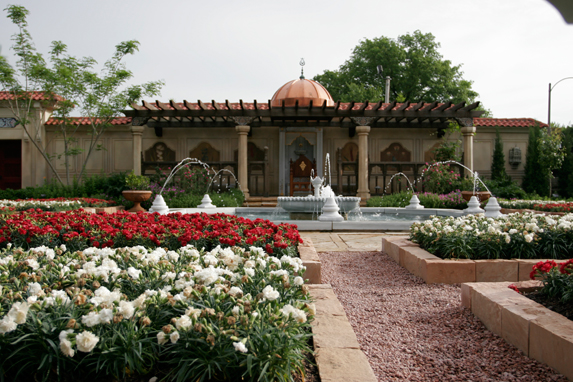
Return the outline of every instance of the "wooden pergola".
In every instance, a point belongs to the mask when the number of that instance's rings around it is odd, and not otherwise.
[[[358,186],[357,195],[367,199],[370,194],[368,188],[368,135],[372,128],[420,128],[435,129],[439,137],[452,121],[459,123],[464,139],[464,162],[469,168],[473,168],[473,137],[475,130],[472,119],[480,116],[484,112],[477,110],[479,101],[471,104],[461,103],[418,102],[390,103],[350,102],[346,103],[336,102],[331,106],[327,106],[327,101],[315,105],[312,100],[304,105],[300,105],[298,100],[291,106],[286,106],[284,100],[277,106],[269,101],[265,103],[239,101],[238,103],[203,102],[199,100],[195,103],[184,101],[180,103],[171,101],[167,103],[143,101],[141,105],[133,104],[133,110],[125,110],[124,114],[132,119],[132,130],[139,129],[145,125],[154,129],[157,137],[163,136],[163,128],[234,128],[239,136],[238,159],[238,180],[248,197],[247,179],[247,150],[248,138],[253,128],[270,127],[283,127],[287,128],[306,127],[322,128],[327,127],[347,128],[349,136],[358,135],[359,156],[358,161]],[[134,142],[134,152],[141,153],[141,134],[143,130],[137,133],[138,142]]]
[[[141,105],[133,104],[133,110],[123,111],[126,116],[133,118],[132,125],[139,126],[146,125],[155,129],[159,137],[163,127],[178,128],[234,127],[245,123],[254,128],[266,126],[313,127],[332,127],[351,128],[365,123],[372,128],[432,128],[443,129],[447,127],[448,122],[455,120],[462,126],[473,126],[472,119],[481,115],[482,111],[476,110],[480,102],[467,105],[463,102],[456,104],[451,102],[443,103],[434,102],[430,103],[422,102],[387,103],[351,102],[347,103],[337,102],[332,106],[326,106],[326,101],[321,105],[313,105],[312,101],[306,106],[284,106],[271,106],[270,99],[267,103],[245,102],[231,103],[227,101],[220,103],[213,101],[205,103],[199,100],[195,103],[184,101],[180,103],[171,101],[167,103],[156,101],[151,103],[143,101]]]

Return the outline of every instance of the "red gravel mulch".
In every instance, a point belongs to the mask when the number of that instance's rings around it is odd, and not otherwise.
[[[361,345],[379,381],[567,381],[567,379],[547,366],[525,356],[522,352],[487,330],[480,320],[473,316],[470,311],[460,305],[460,285],[427,284],[398,265],[387,255],[380,252],[326,252],[319,254],[322,264],[322,282],[331,284],[345,310]]]

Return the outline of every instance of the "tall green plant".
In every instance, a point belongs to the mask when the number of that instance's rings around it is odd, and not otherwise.
[[[493,155],[491,169],[491,180],[496,181],[502,182],[508,179],[507,173],[505,169],[505,158],[503,148],[503,144],[500,133],[498,128],[496,128],[496,136]]]
[[[522,188],[528,193],[533,194],[537,194],[543,196],[547,196],[549,191],[548,178],[544,176],[543,170],[540,161],[539,147],[541,134],[540,127],[537,125],[530,128],[524,172],[524,176],[522,184]]]
[[[541,129],[539,139],[539,161],[542,173],[542,175],[547,179],[548,187],[548,195],[552,196],[552,179],[554,178],[553,171],[561,167],[564,156],[564,150],[562,146],[562,136],[561,129],[557,127],[553,127],[552,129]]]
[[[570,198],[573,197],[573,128],[570,127],[563,129],[563,139],[564,159],[561,167],[558,172],[559,184],[559,189],[560,195],[566,198]]]

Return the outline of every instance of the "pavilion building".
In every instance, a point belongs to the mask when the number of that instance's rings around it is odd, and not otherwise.
[[[531,126],[544,124],[529,118],[510,119],[480,118],[479,104],[424,102],[335,102],[323,86],[302,76],[279,88],[268,102],[176,102],[144,101],[123,113],[127,116],[116,118],[100,139],[103,150],[93,153],[86,165],[87,174],[109,173],[134,170],[137,174],[153,172],[156,166],[171,167],[185,158],[197,158],[216,169],[227,168],[236,174],[241,188],[249,198],[309,193],[308,177],[312,168],[318,176],[332,176],[329,181],[337,194],[355,195],[366,199],[372,195],[392,192],[406,187],[398,177],[388,188],[388,182],[394,173],[403,172],[413,181],[419,176],[426,163],[433,161],[433,150],[446,139],[462,139],[462,164],[487,178],[490,172],[496,128],[500,130],[504,146],[507,173],[515,180],[522,180],[525,159],[520,156],[527,151],[528,133]],[[21,127],[16,123],[7,105],[9,93],[1,93],[0,101],[0,188],[15,188],[38,185],[54,176]],[[51,108],[44,108],[37,115],[37,139],[46,147],[58,171],[63,174],[66,168],[62,159],[56,156],[63,151],[63,139],[58,134],[58,121],[50,118]],[[79,174],[85,153],[71,158],[69,171],[73,174]],[[458,123],[461,128],[459,133],[451,135],[445,133],[452,121]],[[78,136],[78,146],[85,148],[90,138],[87,131]],[[90,123],[84,118],[77,118],[74,122],[81,126]],[[325,169],[327,153],[330,159],[330,171]],[[226,182],[235,182],[227,177]]]

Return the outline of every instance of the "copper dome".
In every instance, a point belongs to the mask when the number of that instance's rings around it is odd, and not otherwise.
[[[334,102],[328,91],[320,84],[314,81],[303,78],[288,82],[276,91],[271,100],[271,106],[282,106],[283,99],[285,106],[294,106],[298,99],[298,106],[308,106],[312,99],[313,106],[322,106],[325,100],[326,102],[326,106],[333,106]]]

